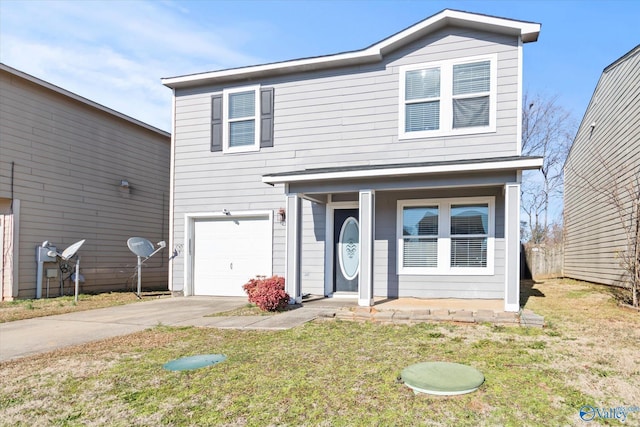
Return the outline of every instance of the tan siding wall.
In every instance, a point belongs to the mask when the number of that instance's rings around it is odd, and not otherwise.
[[[619,284],[625,274],[619,263],[616,253],[626,248],[626,240],[617,211],[600,190],[611,189],[613,176],[619,182],[628,185],[634,173],[640,173],[640,49],[602,74],[578,132],[565,168],[565,247],[564,272],[567,277],[607,284]],[[630,205],[631,199],[626,196],[625,202]],[[594,121],[596,125],[591,133],[591,125]]]
[[[280,77],[252,83],[275,87],[274,132],[274,147],[251,153],[226,154],[210,152],[210,138],[211,96],[224,88],[211,86],[176,91],[175,148],[174,238],[176,243],[184,243],[184,217],[186,213],[271,209],[276,213],[278,208],[284,205],[284,186],[272,187],[261,182],[262,175],[300,169],[349,165],[453,160],[517,155],[517,133],[518,51],[516,38],[457,28],[448,28],[394,52],[377,64]],[[475,56],[496,53],[498,72],[497,103],[497,129],[495,133],[405,140],[398,140],[399,69],[401,65]],[[303,263],[303,291],[322,289],[320,263],[323,259],[324,242],[305,225],[305,240],[314,244],[304,244]],[[284,274],[284,227],[274,223],[274,274]],[[185,256],[180,256],[174,262],[174,291],[183,290]]]
[[[154,241],[168,240],[169,168],[170,138],[143,128],[11,74],[1,71],[0,76],[0,198],[11,198],[11,163],[15,165],[13,184],[14,197],[21,201],[20,224],[20,250],[16,257],[19,270],[19,298],[35,297],[36,276],[35,246],[47,239],[60,250],[81,239],[88,239],[80,251],[82,272],[86,281],[81,291],[130,289],[130,277],[136,264],[136,257],[127,249],[126,240],[136,234]],[[166,289],[168,263],[166,253],[147,262],[143,275],[143,286]],[[127,179],[131,185],[130,192],[119,188],[120,179]],[[57,293],[60,284],[56,283],[50,286]]]

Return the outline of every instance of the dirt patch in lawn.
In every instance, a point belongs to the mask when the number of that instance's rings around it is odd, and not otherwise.
[[[288,311],[293,310],[300,307],[300,305],[290,305],[281,310],[273,311],[267,311],[263,310],[254,304],[248,303],[243,306],[232,310],[221,312],[217,312],[204,317],[216,317],[239,316],[269,316],[276,315],[280,313]]]

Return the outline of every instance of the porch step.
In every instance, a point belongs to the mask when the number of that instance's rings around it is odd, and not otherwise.
[[[536,327],[540,328],[544,327],[544,317],[536,314],[533,311],[525,309],[527,310],[523,310],[520,316],[520,324],[523,326]]]

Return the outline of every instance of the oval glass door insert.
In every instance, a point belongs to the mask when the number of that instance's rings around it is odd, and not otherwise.
[[[348,217],[344,222],[341,229],[339,237],[339,262],[341,271],[344,277],[348,280],[352,280],[357,277],[359,270],[359,225],[357,220],[353,217]]]

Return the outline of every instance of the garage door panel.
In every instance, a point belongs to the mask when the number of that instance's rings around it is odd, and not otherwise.
[[[235,218],[207,220],[197,220],[194,224],[194,263],[193,267],[194,295],[245,296],[242,285],[257,275],[271,276],[272,266],[272,231],[269,216],[257,218]]]

